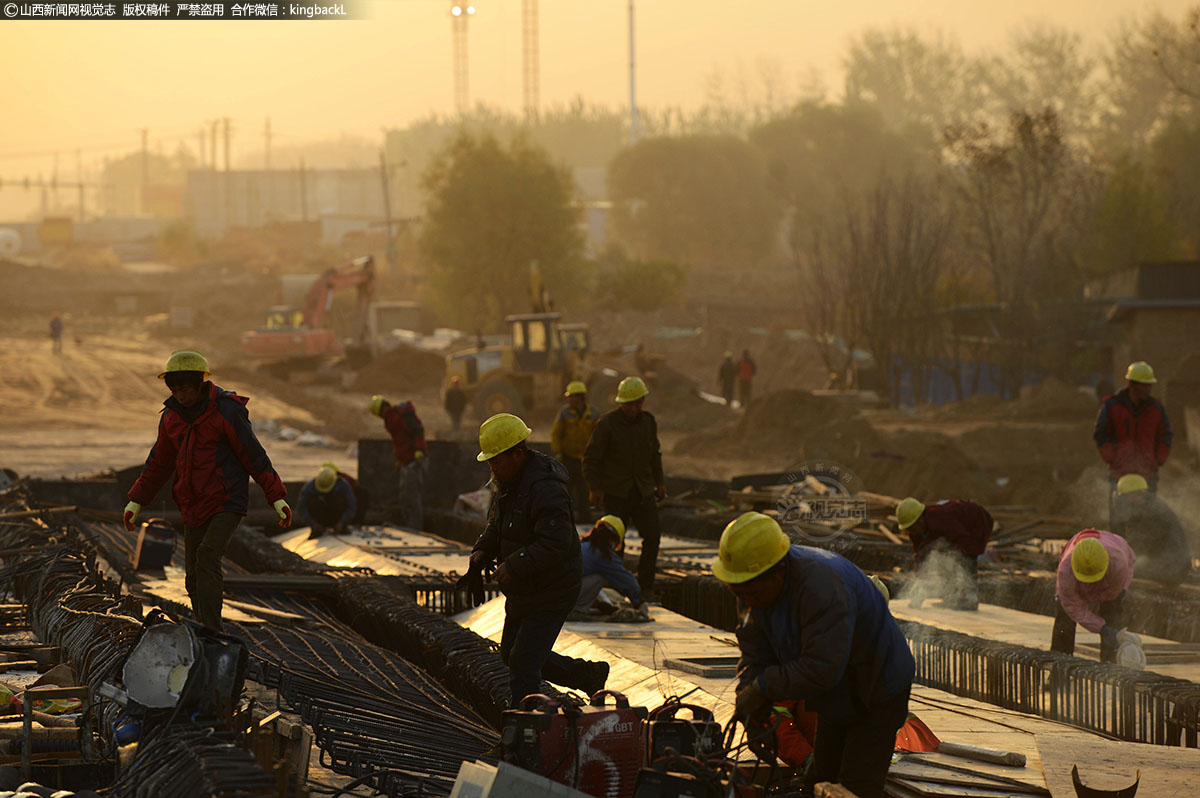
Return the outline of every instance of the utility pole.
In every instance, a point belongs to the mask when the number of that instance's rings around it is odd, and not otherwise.
[[[223,133],[224,167],[222,180],[225,230],[226,235],[233,223],[232,204],[232,193],[230,166],[230,119],[226,117],[222,119],[223,127]]]
[[[522,0],[523,81],[524,95],[524,109],[528,120],[534,117],[538,114],[540,77],[539,56],[539,35],[538,0]]]
[[[201,169],[203,169],[205,165],[205,129],[202,124],[198,131],[197,137],[198,139],[198,164]]]
[[[307,228],[308,215],[307,198],[306,171],[305,162],[303,157],[300,162],[299,172],[300,186],[300,193],[302,220]]]
[[[82,162],[81,150],[77,149],[76,153],[77,167],[79,218],[79,222],[83,223],[85,219],[85,204],[84,181]]]
[[[390,175],[385,151],[380,149],[380,169],[382,184],[382,194],[384,205],[386,239],[387,243],[386,254],[390,274],[395,275],[397,267],[397,251],[393,232],[390,196]]]
[[[265,169],[269,171],[271,168],[271,119],[268,117],[265,124]]]
[[[469,4],[469,0],[452,0],[451,9],[452,23],[455,103],[459,114],[465,115],[469,108],[468,78],[467,19],[475,13],[474,5]]]
[[[148,168],[148,129],[144,128],[141,131],[141,154],[142,176],[142,190],[140,206],[141,213],[145,213],[147,206],[147,201],[149,181]]]
[[[628,9],[629,37],[629,71],[630,93],[630,145],[636,144],[639,134],[639,124],[636,100],[635,59],[635,23],[634,0],[629,0]]]
[[[210,151],[209,168],[214,171],[217,169],[217,150],[218,130],[219,120],[213,120],[211,123],[210,146]]]

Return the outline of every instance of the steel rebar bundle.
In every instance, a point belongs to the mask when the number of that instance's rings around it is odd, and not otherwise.
[[[109,789],[109,794],[123,798],[153,798],[157,796],[170,796],[174,798],[272,798],[278,794],[275,779],[264,771],[252,754],[239,745],[234,734],[196,726],[186,722],[169,725],[140,744],[137,758]]]

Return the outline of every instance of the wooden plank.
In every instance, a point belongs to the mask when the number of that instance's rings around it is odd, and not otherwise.
[[[1001,788],[984,787],[971,785],[949,785],[932,782],[921,782],[904,779],[892,779],[889,774],[889,782],[907,788],[923,798],[1028,798],[1028,793]]]
[[[226,574],[224,578],[224,588],[229,589],[267,589],[304,591],[305,590],[328,590],[333,586],[334,578],[323,575],[283,574]]]
[[[948,770],[924,764],[906,758],[891,765],[888,778],[894,777],[908,781],[915,781],[956,785],[981,786],[1018,792],[1025,795],[1047,795],[1048,791],[1045,787],[1033,784],[1018,786],[976,771],[971,773],[961,772],[968,769]]]
[[[44,515],[57,514],[76,511],[78,506],[57,506],[48,508],[36,509],[0,514],[0,521],[5,521],[26,518],[34,518]]]
[[[877,529],[891,542],[898,545],[905,545],[905,542],[896,535],[884,524],[878,524]]]
[[[293,626],[306,620],[304,616],[284,611],[276,610],[258,605],[231,599],[224,599],[223,604],[234,607],[247,613],[267,619],[286,626]]]
[[[1024,767],[1026,763],[1025,755],[1017,753],[992,749],[949,741],[943,741],[938,748],[938,752],[973,760],[1017,767]]]
[[[1186,795],[1194,795],[1196,773],[1200,773],[1200,749],[1161,746],[1096,739],[1082,745],[1076,740],[1057,732],[1036,734],[1036,741],[1042,760],[1047,785],[1054,796],[1071,796],[1075,794],[1071,772],[1072,766],[1078,764],[1081,778],[1087,786],[1099,789],[1115,789],[1132,784],[1136,772],[1140,772],[1141,779],[1136,798],[1181,798]]]
[[[858,798],[855,794],[839,784],[835,784],[823,782],[815,785],[814,790],[816,798]]]

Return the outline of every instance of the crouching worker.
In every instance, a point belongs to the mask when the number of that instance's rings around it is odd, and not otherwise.
[[[246,407],[248,399],[212,384],[207,360],[192,349],[173,352],[159,378],[164,380],[172,395],[164,401],[157,437],[142,472],[130,490],[123,518],[126,530],[133,531],[143,504],[152,500],[173,473],[172,497],[183,516],[185,548],[185,584],[197,621],[216,632],[222,629],[223,579],[221,564],[228,542],[248,509],[248,480],[252,475],[278,516],[281,529],[290,526],[292,512],[285,500],[286,489],[251,427]]]
[[[713,572],[749,610],[736,633],[740,650],[736,713],[756,729],[774,703],[799,699],[818,716],[812,763],[806,778],[809,788],[820,782],[839,783],[860,798],[881,798],[898,731],[905,722],[915,663],[907,643],[878,589],[862,571],[838,554],[793,544],[772,517],[749,511],[730,523],[723,532]]]
[[[623,558],[625,527],[623,521],[615,515],[605,515],[597,521],[594,527],[582,538],[582,587],[574,609],[574,613],[585,613],[591,609],[603,587],[611,587],[630,601],[636,609],[638,620],[649,620],[649,609],[642,596],[641,589],[636,577],[624,566]]]
[[[1127,540],[1136,555],[1133,577],[1151,580],[1167,587],[1177,586],[1186,579],[1191,567],[1191,554],[1184,531],[1178,517],[1167,504],[1150,490],[1147,480],[1139,474],[1126,474],[1117,481],[1117,495],[1113,503],[1113,532]]]
[[[328,530],[340,535],[359,517],[359,504],[353,484],[341,474],[332,462],[326,462],[313,480],[308,481],[302,489],[297,505],[297,516],[302,523],[311,527],[310,538],[318,538]]]
[[[915,498],[907,497],[898,504],[896,514],[899,529],[908,533],[914,550],[915,584],[910,606],[915,609],[920,607],[931,585],[944,592],[944,604],[951,609],[974,611],[978,609],[978,556],[985,552],[993,527],[993,519],[984,507],[974,502],[963,500],[951,500],[927,506]]]
[[[1121,645],[1125,623],[1122,605],[1125,592],[1131,584],[1136,557],[1133,550],[1124,539],[1108,531],[1086,529],[1074,536],[1064,547],[1057,570],[1056,585],[1058,604],[1052,636],[1052,650],[1070,655],[1074,653],[1077,623],[1092,633],[1099,633],[1101,639],[1100,658],[1102,662],[1117,662],[1117,650]],[[1099,605],[1095,613],[1088,605]]]
[[[609,671],[608,663],[566,657],[551,650],[578,596],[581,582],[581,542],[573,524],[566,468],[553,458],[528,447],[525,442],[532,430],[516,415],[496,414],[480,425],[478,461],[487,462],[499,488],[489,508],[488,521],[470,556],[470,570],[477,574],[496,561],[495,578],[506,598],[500,656],[510,671],[511,707],[516,708],[525,696],[538,692],[542,677],[554,684],[584,690],[589,696],[603,688]]]

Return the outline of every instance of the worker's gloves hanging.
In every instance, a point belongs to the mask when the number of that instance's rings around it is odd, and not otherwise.
[[[123,515],[123,522],[126,530],[131,532],[135,530],[137,520],[139,516],[142,505],[131,500],[126,506]]]
[[[740,688],[737,692],[735,704],[735,712],[738,717],[748,720],[767,704],[767,700],[757,684],[757,680],[752,680]]]
[[[485,560],[480,557],[471,556],[468,572],[457,580],[455,589],[466,594],[468,607],[478,606],[486,601],[486,592],[484,588],[484,583],[491,580],[491,574]]]
[[[281,529],[286,529],[291,526],[292,518],[292,513],[291,509],[284,499],[280,499],[273,503],[273,507],[280,519],[278,526]]]

